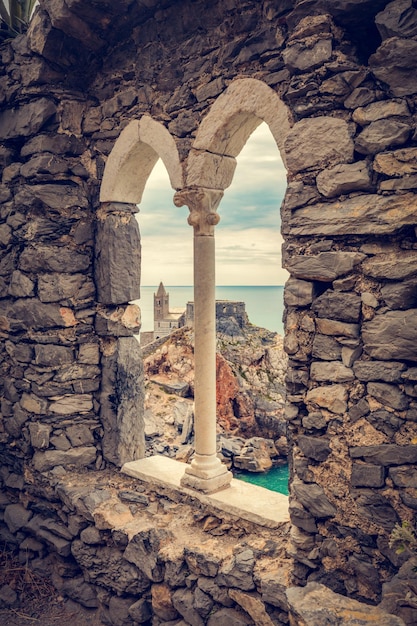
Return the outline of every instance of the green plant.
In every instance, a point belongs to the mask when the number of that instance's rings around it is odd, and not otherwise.
[[[13,37],[20,34],[26,30],[33,13],[37,0],[0,0],[0,34],[1,38]]]
[[[397,554],[401,554],[407,549],[411,551],[414,555],[417,554],[417,538],[415,532],[415,530],[408,521],[403,521],[402,524],[396,524],[393,529],[390,535],[389,544],[390,548],[394,548]]]

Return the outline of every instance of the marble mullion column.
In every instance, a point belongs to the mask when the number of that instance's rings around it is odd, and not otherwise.
[[[232,478],[231,474],[217,456],[216,431],[216,329],[215,306],[215,250],[214,227],[220,219],[216,211],[223,195],[223,191],[198,188],[199,189],[186,189],[175,194],[174,201],[176,206],[188,205],[190,212],[188,222],[194,228],[194,348],[195,370],[194,395],[195,402],[194,419],[195,443],[195,455],[190,465],[186,469],[180,484],[207,493],[213,493],[229,486]]]

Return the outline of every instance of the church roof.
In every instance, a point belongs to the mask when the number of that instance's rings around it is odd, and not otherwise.
[[[167,295],[163,284],[162,281],[161,281],[159,285],[158,290],[156,294],[157,297],[162,297]]]

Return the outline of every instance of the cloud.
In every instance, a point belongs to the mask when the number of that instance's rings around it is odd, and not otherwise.
[[[286,190],[286,171],[272,136],[265,123],[255,130],[237,159],[238,163],[232,184],[226,191],[218,210],[221,220],[216,229],[216,281],[218,285],[283,284],[288,275],[281,267],[280,205]],[[193,230],[187,223],[188,207],[176,208],[173,203],[174,192],[170,186],[168,175],[160,160],[156,165],[148,181],[138,215],[138,220],[142,236],[142,285],[156,285],[162,280],[166,285],[192,285]]]

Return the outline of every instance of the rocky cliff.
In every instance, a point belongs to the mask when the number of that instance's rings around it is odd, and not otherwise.
[[[282,438],[285,434],[284,405],[284,381],[287,358],[283,348],[283,338],[276,333],[252,325],[248,321],[241,326],[231,318],[221,318],[217,323],[217,354],[216,358],[217,402],[217,419],[218,433],[223,436],[221,441],[239,438],[243,440],[256,437],[280,440],[278,448],[282,449]],[[163,341],[150,346],[145,353],[144,366],[146,381],[145,410],[145,431],[148,451],[175,455],[181,454],[181,447],[192,440],[192,431],[194,380],[193,353],[193,328],[185,327],[175,331]]]

